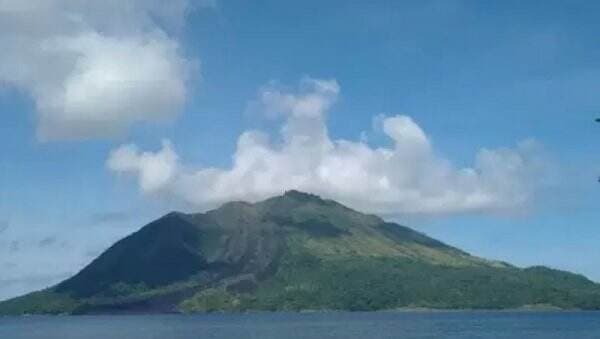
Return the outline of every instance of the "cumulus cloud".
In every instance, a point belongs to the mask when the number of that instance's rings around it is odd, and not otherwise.
[[[192,168],[181,164],[173,147],[168,141],[164,141],[161,149],[154,152],[142,152],[134,145],[124,145],[112,152],[107,162],[108,168],[113,172],[136,177],[142,192],[150,195],[180,199],[200,209],[210,208],[228,200],[243,200],[256,201],[293,189],[311,192],[340,201],[360,210],[382,214],[437,214],[494,211],[521,211],[534,195],[544,163],[539,154],[538,145],[533,141],[523,141],[514,148],[480,149],[471,167],[458,168],[435,151],[430,138],[412,118],[404,115],[380,116],[378,122],[392,144],[388,147],[372,147],[362,138],[357,141],[330,139],[325,122],[327,113],[338,97],[340,89],[336,80],[307,79],[302,81],[297,92],[285,91],[276,86],[263,87],[252,107],[272,116],[282,116],[284,121],[277,138],[255,130],[244,132],[239,138],[231,168]]]
[[[38,125],[38,137],[43,140],[106,137],[121,133],[135,122],[169,119],[180,110],[186,97],[187,75],[195,64],[182,55],[176,38],[190,8],[189,0],[174,0],[167,3],[159,0],[97,1],[71,0],[28,1],[14,0],[0,0],[0,83],[15,87],[30,95],[36,105]],[[210,1],[203,1],[203,5],[211,5]]]
[[[161,151],[156,153],[148,152],[140,152],[136,145],[125,145],[111,152],[107,165],[112,170],[118,172],[137,173],[139,185],[143,192],[151,193],[158,190],[168,185],[171,179],[175,177],[177,168],[178,157],[173,150],[170,142],[165,140]]]

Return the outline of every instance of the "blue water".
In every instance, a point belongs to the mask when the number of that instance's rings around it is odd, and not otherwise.
[[[396,312],[377,313],[277,313],[186,315],[124,316],[80,316],[0,318],[0,339],[69,339],[74,338],[97,339],[136,339],[247,338],[273,339],[316,338],[372,339],[383,338],[527,338],[551,339],[556,338],[600,338],[600,313],[596,312]]]

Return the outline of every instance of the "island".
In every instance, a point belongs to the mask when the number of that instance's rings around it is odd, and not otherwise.
[[[477,257],[407,227],[353,210],[337,202],[299,191],[290,191],[257,203],[230,202],[206,213],[188,214],[173,211],[114,244],[74,276],[54,286],[0,303],[0,315],[49,314],[140,314],[159,313],[332,310],[361,311],[412,309],[571,309],[600,310],[600,285],[580,275],[540,266],[525,268]]]

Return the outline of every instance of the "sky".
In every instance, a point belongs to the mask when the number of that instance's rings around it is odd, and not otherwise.
[[[599,4],[594,1],[298,1],[174,0],[167,5],[157,0],[102,1],[64,0],[34,1],[0,0],[0,273],[0,300],[49,286],[77,272],[112,243],[171,210],[203,212],[231,200],[257,201],[293,189],[308,191],[409,226],[479,256],[525,266],[541,264],[579,273],[600,282],[600,231],[597,227],[600,165],[600,125],[593,122],[600,114],[600,46],[597,42]]]

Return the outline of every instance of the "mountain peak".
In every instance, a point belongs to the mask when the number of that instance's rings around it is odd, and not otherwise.
[[[283,197],[292,198],[292,199],[305,202],[312,201],[322,202],[323,200],[320,196],[310,193],[308,193],[291,189],[293,190],[289,190],[284,193]]]

